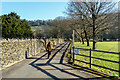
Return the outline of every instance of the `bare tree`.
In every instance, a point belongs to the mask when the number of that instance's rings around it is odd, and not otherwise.
[[[82,17],[82,19],[84,19],[91,27],[92,25],[92,29],[93,45],[93,49],[95,49],[95,45],[97,41],[96,42],[97,38],[97,34],[101,32],[101,31],[105,31],[105,30],[109,29],[110,25],[112,22],[110,22],[106,23],[108,15],[106,14],[110,14],[110,13],[115,5],[117,3],[113,2],[79,2],[71,1],[68,5],[67,14],[73,16],[73,15],[75,16]]]
[[[73,17],[70,19],[69,20],[69,26],[71,29],[76,31],[77,35],[78,37],[79,35],[79,39],[78,39],[81,43],[81,40],[83,45],[84,43],[84,33],[82,29],[84,29],[80,26],[78,25],[82,25],[78,22],[80,22],[80,20]]]
[[[73,34],[71,32],[71,28],[68,26],[70,25],[69,21],[70,23],[69,19],[66,19],[58,17],[56,19],[51,22],[51,27],[50,25],[49,29],[52,35],[54,35],[54,37],[58,38],[69,38],[70,36],[68,35]],[[67,36],[68,36],[69,37],[67,37]]]

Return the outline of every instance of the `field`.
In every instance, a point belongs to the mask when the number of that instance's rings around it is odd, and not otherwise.
[[[38,26],[32,26],[31,29],[33,32],[37,29]]]
[[[42,29],[41,26],[32,26],[31,29],[33,32],[37,30],[41,30]]]
[[[118,49],[118,42],[100,42],[96,43],[96,50],[99,50],[113,52],[119,52]],[[115,54],[106,53],[98,52],[93,51],[92,54],[93,57],[101,58],[110,60],[115,61],[119,61],[119,55]],[[96,59],[92,59],[92,63],[95,64],[102,66],[104,66],[112,69],[119,70],[119,64],[118,63],[114,63],[106,61]],[[118,72],[112,71],[105,69],[93,66],[92,67],[93,69],[103,72],[109,74],[117,76],[118,74]],[[87,44],[86,42],[83,46],[83,44],[79,42],[75,42],[74,45],[75,43],[75,47],[77,47],[89,49],[91,48],[92,50],[92,42],[90,42],[90,46],[89,47],[85,45]],[[75,59],[87,62],[89,63],[89,58],[87,57],[85,57],[77,55],[76,54]],[[86,55],[90,56],[88,55],[90,55],[90,51],[80,50],[79,49],[79,54]],[[78,64],[85,67],[89,67],[89,64],[88,64],[81,62],[75,61],[75,64]]]

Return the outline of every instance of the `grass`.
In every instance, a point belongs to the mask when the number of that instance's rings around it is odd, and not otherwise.
[[[119,52],[118,49],[118,42],[97,42],[96,45],[96,50],[99,50],[113,52]],[[83,44],[79,42],[76,42],[74,43],[76,47],[85,48],[90,49],[91,48],[92,50],[92,42],[90,42],[90,46],[86,46],[87,43]]]
[[[99,50],[113,52],[119,52],[118,49],[118,42],[100,42],[96,43],[96,50]],[[106,53],[101,52],[97,52],[93,51],[92,54],[93,58],[94,57],[105,59],[116,61],[119,61],[119,55]],[[119,64],[118,63],[114,63],[106,61],[96,59],[92,59],[92,63],[95,64],[102,66],[103,66],[117,70],[119,70]],[[118,76],[118,72],[112,71],[105,69],[94,66],[91,67],[94,69],[102,72],[113,75]],[[88,49],[92,48],[92,42],[90,42],[90,46],[86,46],[86,42],[85,44],[83,44],[79,42],[75,42],[74,45],[75,43],[75,47],[84,48]],[[75,58],[82,61],[89,62],[89,58],[87,57],[85,57],[77,55],[76,54]],[[80,50],[79,49],[79,54],[88,55],[89,56],[90,55],[90,51]],[[81,65],[85,67],[89,67],[89,64],[88,64],[81,62],[75,61],[75,64],[77,64]]]
[[[39,29],[42,29],[41,26],[32,26],[31,29],[33,32]]]

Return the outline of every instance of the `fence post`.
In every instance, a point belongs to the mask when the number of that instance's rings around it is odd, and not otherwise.
[[[90,47],[90,68],[92,67],[91,63],[92,65],[92,57],[91,59],[92,55],[92,51]]]
[[[72,51],[71,53],[72,47],[71,42],[70,44],[70,60],[72,60],[72,53],[71,55]]]
[[[25,51],[25,59],[28,59],[27,51]]]
[[[34,57],[36,53],[36,46],[35,48],[36,44],[35,46],[36,40],[34,38]]]
[[[27,48],[28,54],[29,57],[29,47]]]
[[[120,76],[120,51],[119,53],[119,78]]]
[[[75,59],[74,50],[74,45],[73,48],[73,64],[74,62],[74,57]]]

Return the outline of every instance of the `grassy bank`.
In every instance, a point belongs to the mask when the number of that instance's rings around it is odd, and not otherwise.
[[[96,43],[96,50],[99,50],[113,52],[119,52],[118,49],[118,42],[100,42]],[[97,52],[93,51],[92,54],[93,57],[101,58],[115,61],[119,61],[119,56],[115,54],[111,54],[107,53]],[[92,63],[95,64],[103,66],[117,70],[119,70],[119,65],[116,63],[114,63],[106,61],[96,59],[92,59]],[[115,75],[117,76],[118,74],[118,72],[116,72],[105,69],[93,66],[91,67],[94,69],[108,74]],[[92,48],[92,42],[90,42],[90,46],[86,46],[87,43],[83,44],[79,42],[75,42],[75,47],[85,48],[88,49]],[[76,55],[75,58],[82,61],[89,62],[89,58],[87,57],[80,56]],[[90,53],[91,52],[83,50],[79,50],[79,54],[88,55],[89,57]],[[75,61],[75,64],[78,64],[86,67],[90,67],[88,66],[90,65],[82,62]]]

